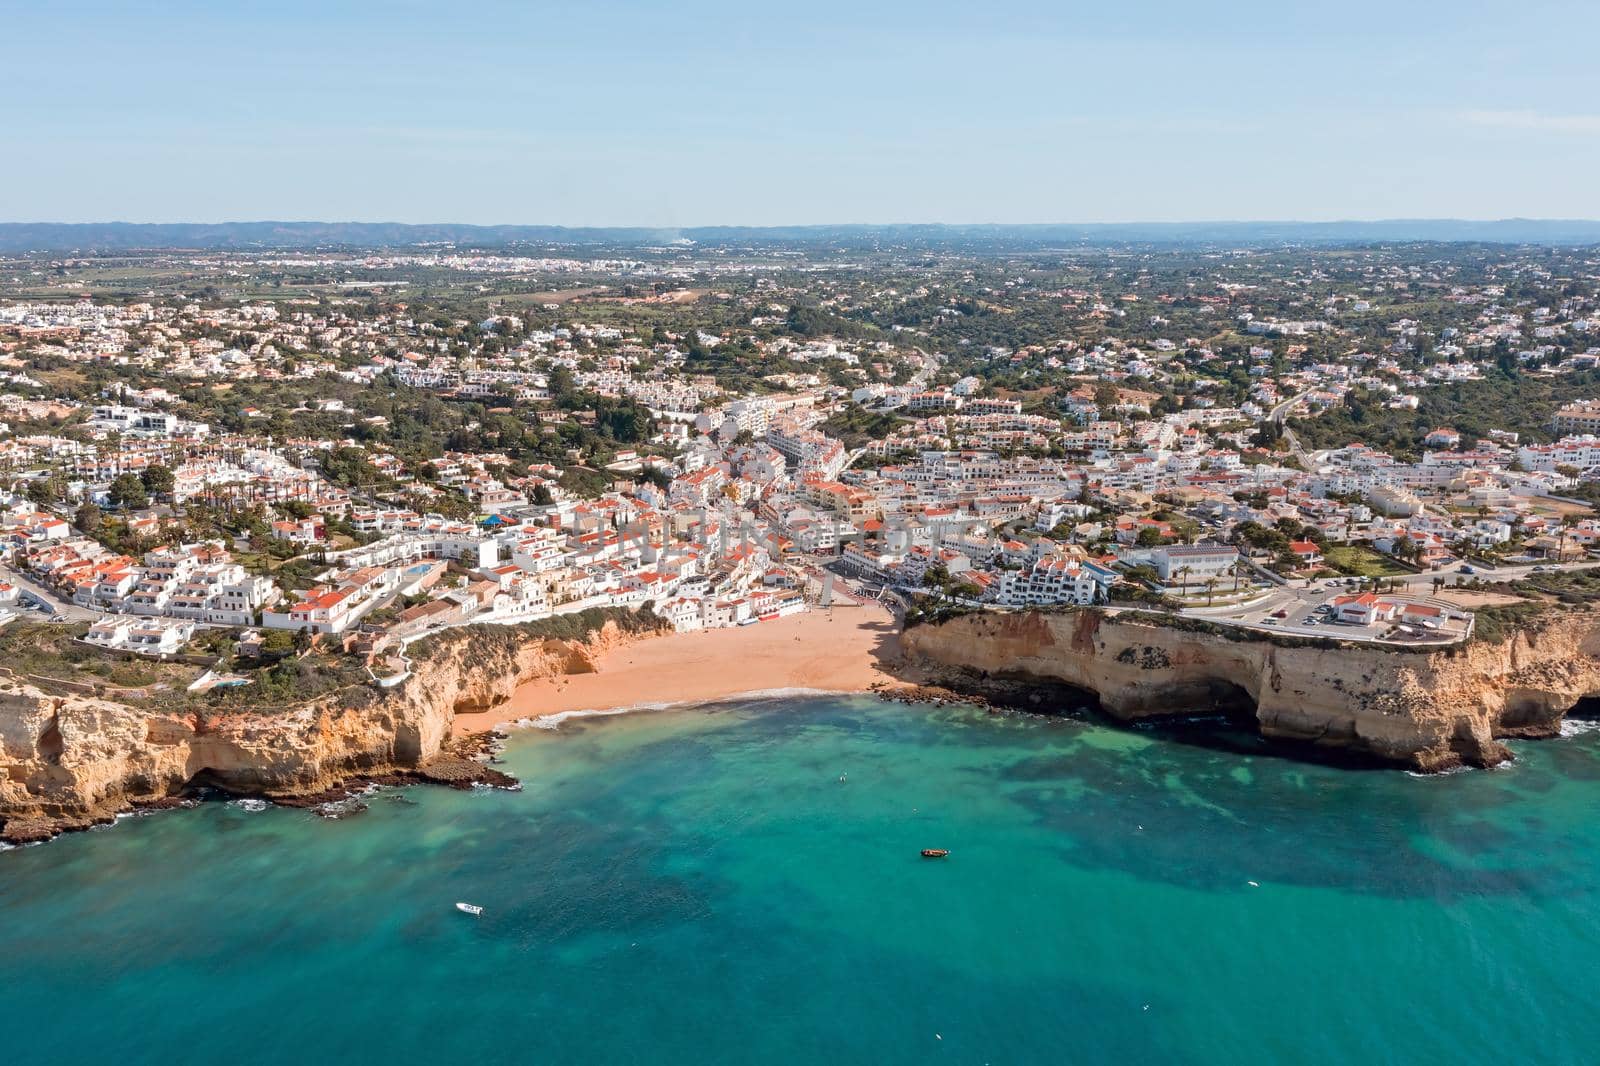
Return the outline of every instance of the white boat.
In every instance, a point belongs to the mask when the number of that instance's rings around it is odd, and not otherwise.
[[[483,910],[482,906],[477,905],[465,902],[458,902],[454,905],[458,910],[473,916],[478,916],[482,914]]]

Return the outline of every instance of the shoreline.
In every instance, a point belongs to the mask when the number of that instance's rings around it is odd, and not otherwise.
[[[754,697],[900,690],[905,684],[892,673],[901,654],[898,622],[882,605],[846,603],[826,611],[813,611],[753,625],[685,634],[630,637],[603,627],[580,638],[535,638],[510,650],[498,639],[475,651],[470,638],[428,667],[435,676],[416,680],[383,715],[345,709],[312,709],[321,728],[299,721],[304,756],[321,760],[316,771],[270,782],[257,774],[185,773],[159,793],[103,795],[75,810],[28,808],[0,811],[0,838],[10,845],[29,844],[115,822],[121,815],[189,804],[200,789],[211,788],[236,798],[262,799],[277,806],[311,808],[347,801],[370,786],[519,787],[519,783],[490,764],[507,723],[533,725],[540,717],[617,712]],[[443,735],[439,751],[419,761],[395,758],[396,723],[385,714],[399,714],[419,733],[438,723]],[[139,732],[149,731],[149,714],[118,705]],[[482,707],[502,692],[510,697],[484,710],[455,714],[464,697]],[[41,694],[33,694],[40,713],[59,713]],[[332,736],[350,750],[322,751]],[[158,746],[151,758],[169,755],[171,746]],[[329,712],[339,719],[339,729],[328,729]],[[534,678],[512,687],[517,676]]]
[[[541,678],[521,684],[509,700],[487,711],[456,714],[453,727],[458,736],[475,734],[517,724],[536,724],[541,719],[596,715],[789,694],[863,693],[909,685],[890,668],[902,657],[898,622],[886,608],[869,602],[815,610],[753,625],[663,635],[629,643],[601,655],[594,671]]]
[[[1600,639],[1600,614],[1590,611],[1553,618],[1497,644],[1408,656],[1238,640],[1134,618],[1079,612],[966,615],[902,632],[892,612],[872,602],[841,604],[758,624],[682,634],[622,625],[609,613],[587,617],[583,629],[469,632],[440,643],[404,688],[354,706],[309,704],[277,719],[228,718],[207,725],[102,700],[66,700],[12,683],[7,710],[40,734],[64,713],[79,736],[78,718],[96,723],[81,756],[65,765],[71,787],[42,803],[60,767],[43,756],[5,766],[0,839],[22,844],[109,821],[121,812],[179,802],[194,788],[205,787],[293,806],[332,800],[368,784],[512,785],[486,764],[503,727],[553,728],[570,718],[737,701],[852,693],[915,703],[957,701],[1029,711],[1093,704],[1124,725],[1189,713],[1251,713],[1256,734],[1271,741],[1303,745],[1298,759],[1323,749],[1367,755],[1382,765],[1427,772],[1503,763],[1513,757],[1501,739],[1561,735],[1564,713],[1600,687],[1589,648]]]

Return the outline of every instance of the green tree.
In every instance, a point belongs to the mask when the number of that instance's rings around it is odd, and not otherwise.
[[[149,498],[143,482],[139,476],[132,473],[125,473],[118,476],[112,483],[107,496],[112,504],[123,509],[136,509],[148,506]]]
[[[78,529],[86,534],[92,535],[100,529],[102,521],[102,513],[100,508],[92,502],[87,502],[78,508],[74,518],[74,524]]]
[[[58,498],[52,480],[47,478],[30,481],[26,487],[25,494],[29,500],[40,506],[45,506],[53,502]]]
[[[145,470],[140,477],[146,491],[154,498],[159,498],[170,495],[175,487],[175,477],[172,471],[164,465],[154,465]]]
[[[670,489],[671,478],[663,468],[652,466],[643,469],[638,479],[640,483],[649,483],[664,491]]]
[[[272,629],[263,634],[262,647],[264,652],[279,654],[285,654],[293,650],[295,645],[295,633],[289,630],[277,629]]]

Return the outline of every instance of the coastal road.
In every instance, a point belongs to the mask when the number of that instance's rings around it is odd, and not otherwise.
[[[1184,613],[1213,621],[1303,636],[1336,636],[1342,639],[1371,640],[1386,627],[1374,627],[1364,631],[1343,626],[1334,627],[1325,621],[1312,621],[1315,609],[1337,596],[1353,591],[1340,577],[1339,584],[1329,585],[1329,579],[1316,581],[1308,586],[1301,580],[1273,589],[1266,596],[1239,610],[1193,611]],[[1441,580],[1445,592],[1459,581],[1480,579],[1492,582],[1520,580],[1570,570],[1585,570],[1600,567],[1600,560],[1570,564],[1530,564],[1489,569],[1473,564],[1473,574],[1460,574],[1460,561],[1430,572],[1391,578],[1409,595],[1426,597],[1434,594],[1433,581]],[[1284,618],[1274,617],[1282,611]]]
[[[1457,578],[1480,578],[1487,581],[1513,581],[1535,576],[1536,569],[1541,573],[1595,569],[1600,566],[1600,561],[1590,560],[1576,563],[1537,563],[1500,567],[1487,567],[1477,564],[1467,564],[1457,561],[1436,571],[1430,571],[1397,579],[1409,585],[1431,586],[1432,578],[1441,577],[1450,580]],[[1474,569],[1472,574],[1461,574],[1462,565],[1471,565]]]

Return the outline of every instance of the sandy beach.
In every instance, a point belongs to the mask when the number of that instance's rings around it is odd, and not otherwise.
[[[757,692],[792,688],[857,693],[878,685],[902,684],[884,668],[899,657],[898,625],[887,610],[874,602],[812,611],[754,625],[650,638],[615,650],[600,659],[597,672],[540,679],[521,686],[510,701],[487,712],[458,715],[455,721],[457,731],[477,732],[523,718],[576,710],[605,710],[655,704],[703,702]]]

